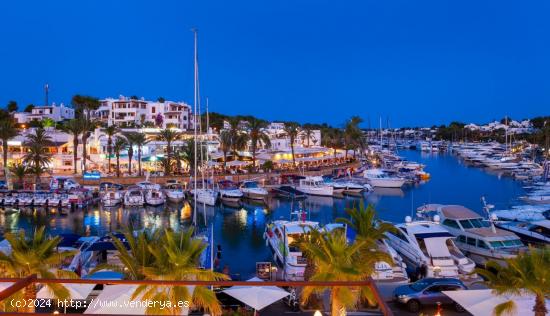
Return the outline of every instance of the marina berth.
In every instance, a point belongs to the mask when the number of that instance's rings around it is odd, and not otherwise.
[[[165,196],[161,190],[159,189],[148,189],[150,190],[145,190],[145,204],[146,204],[150,206],[159,206],[164,204],[166,200]]]
[[[268,197],[269,193],[266,189],[262,188],[257,181],[248,180],[250,181],[245,181],[240,185],[240,189],[243,194],[244,197],[249,199],[256,200],[264,200]]]
[[[367,179],[369,184],[373,187],[392,188],[401,188],[405,184],[406,180],[402,178],[398,177],[390,176],[386,173],[379,169],[369,169],[364,171],[363,177]]]
[[[219,197],[222,202],[227,203],[235,204],[239,204],[244,195],[234,182],[227,180],[223,180],[218,182],[218,187]]]
[[[322,177],[306,177],[299,180],[299,184],[296,187],[297,190],[303,193],[308,195],[327,196],[333,196],[334,192],[334,188],[332,186],[325,184],[325,183]]]
[[[123,202],[123,194],[119,191],[105,191],[101,197],[101,202],[103,206],[108,207],[112,207],[117,206]]]
[[[179,183],[169,183],[164,186],[164,193],[169,201],[173,203],[178,203],[182,202],[185,198],[185,193],[183,185]]]
[[[129,186],[124,194],[124,202],[123,202],[125,207],[136,207],[145,205],[145,198],[142,187],[137,186]]]

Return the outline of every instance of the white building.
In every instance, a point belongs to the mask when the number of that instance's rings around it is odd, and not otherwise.
[[[13,114],[18,123],[22,124],[24,123],[28,123],[32,121],[40,121],[48,118],[58,122],[65,120],[74,119],[75,113],[74,109],[66,106],[62,103],[58,106],[54,103],[50,105],[46,106],[37,106],[33,108],[31,113],[25,112],[20,112]]]
[[[93,116],[108,125],[116,125],[120,127],[134,127],[147,126],[165,128],[172,127],[187,130],[192,128],[192,117],[191,106],[183,102],[163,101],[165,102],[147,101],[143,99],[131,99],[120,95],[118,99],[108,98],[101,101],[101,105],[98,110],[94,111]]]

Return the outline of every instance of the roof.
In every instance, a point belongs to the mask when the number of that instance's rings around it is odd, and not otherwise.
[[[517,237],[514,233],[501,229],[496,228],[496,233],[494,233],[490,227],[484,227],[482,228],[476,228],[466,229],[466,232],[467,231],[474,234],[485,237],[514,237],[514,239],[517,239]]]
[[[414,222],[403,224],[399,224],[398,227],[402,227],[406,229],[410,233],[417,235],[418,234],[422,234],[445,233],[449,233],[446,229],[440,225],[433,222],[425,221],[414,221]]]
[[[456,220],[465,219],[479,218],[482,216],[475,212],[463,206],[459,205],[445,205],[447,206],[442,206],[440,209],[445,218],[454,219]]]

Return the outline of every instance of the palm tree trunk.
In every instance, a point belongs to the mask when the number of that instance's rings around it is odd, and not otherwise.
[[[223,153],[224,157],[223,170],[225,173],[226,169],[227,153],[228,152],[224,150]]]
[[[2,139],[3,157],[3,167],[5,175],[6,184],[7,186],[7,181],[8,175],[7,168],[8,150],[8,146],[7,141],[5,138],[3,141]]]
[[[170,174],[171,156],[171,142],[168,141],[167,144],[167,155],[166,159],[167,161],[165,165],[165,176],[169,176]]]
[[[253,170],[257,170],[256,167],[256,146],[253,145],[252,148],[252,158],[253,166]]]
[[[535,301],[535,306],[533,307],[534,315],[537,316],[543,316],[547,315],[547,311],[548,312],[545,305],[545,300],[544,296],[537,295]]]
[[[36,295],[37,291],[36,290],[36,285],[32,284],[24,288],[24,296],[26,304],[25,312],[28,313],[35,313],[35,309],[34,302],[36,299]]]
[[[74,170],[74,174],[77,174],[77,162],[78,156],[77,152],[78,144],[78,135],[75,135],[73,139],[73,158]]]
[[[291,142],[291,149],[293,164],[294,167],[296,167],[295,157],[294,152],[294,142]]]
[[[133,154],[133,150],[129,150],[128,153],[128,172],[130,176],[132,173],[132,162]]]
[[[107,149],[108,153],[108,173],[111,173],[111,164],[112,146],[112,140],[111,136],[109,136],[108,141]]]
[[[337,287],[333,287],[331,291],[331,315],[334,316],[346,316],[346,311],[345,307],[341,306],[341,305],[340,301],[336,298],[338,289]]]
[[[142,151],[141,146],[138,146],[138,174],[141,178],[142,173],[141,160]]]
[[[120,166],[119,159],[119,155],[116,155],[116,159],[117,171],[117,176],[119,179],[120,175]]]
[[[86,171],[87,152],[86,146],[87,144],[87,138],[88,138],[86,134],[88,132],[85,132],[82,137],[83,153],[82,159],[83,159],[82,169],[82,173],[83,175]]]

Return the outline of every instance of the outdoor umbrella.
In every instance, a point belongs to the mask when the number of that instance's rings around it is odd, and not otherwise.
[[[69,290],[69,299],[76,300],[85,300],[88,296],[95,286],[95,284],[84,284],[71,283],[62,285]],[[43,286],[37,293],[37,298],[48,299],[57,299],[52,292],[47,286]]]
[[[96,304],[91,303],[84,313],[85,314],[114,314],[137,315],[144,315],[146,311],[146,305],[141,296],[132,300],[132,295],[137,287],[137,285],[106,285],[104,288],[94,301],[100,303]],[[183,307],[181,315],[188,315],[190,309]],[[190,293],[194,292],[194,286],[187,286]]]
[[[273,303],[291,294],[277,286],[234,286],[222,291],[225,293],[253,308],[255,311],[260,310]],[[254,278],[247,280],[247,282],[263,281],[261,279],[254,277]]]
[[[492,315],[495,306],[510,300],[514,301],[516,305],[516,309],[513,315],[535,315],[532,310],[535,303],[535,297],[532,295],[524,295],[520,296],[516,295],[497,295],[493,293],[491,289],[484,289],[482,290],[470,290],[448,291],[444,291],[442,292],[473,315],[476,316]],[[546,299],[546,308],[550,310],[550,300]]]

